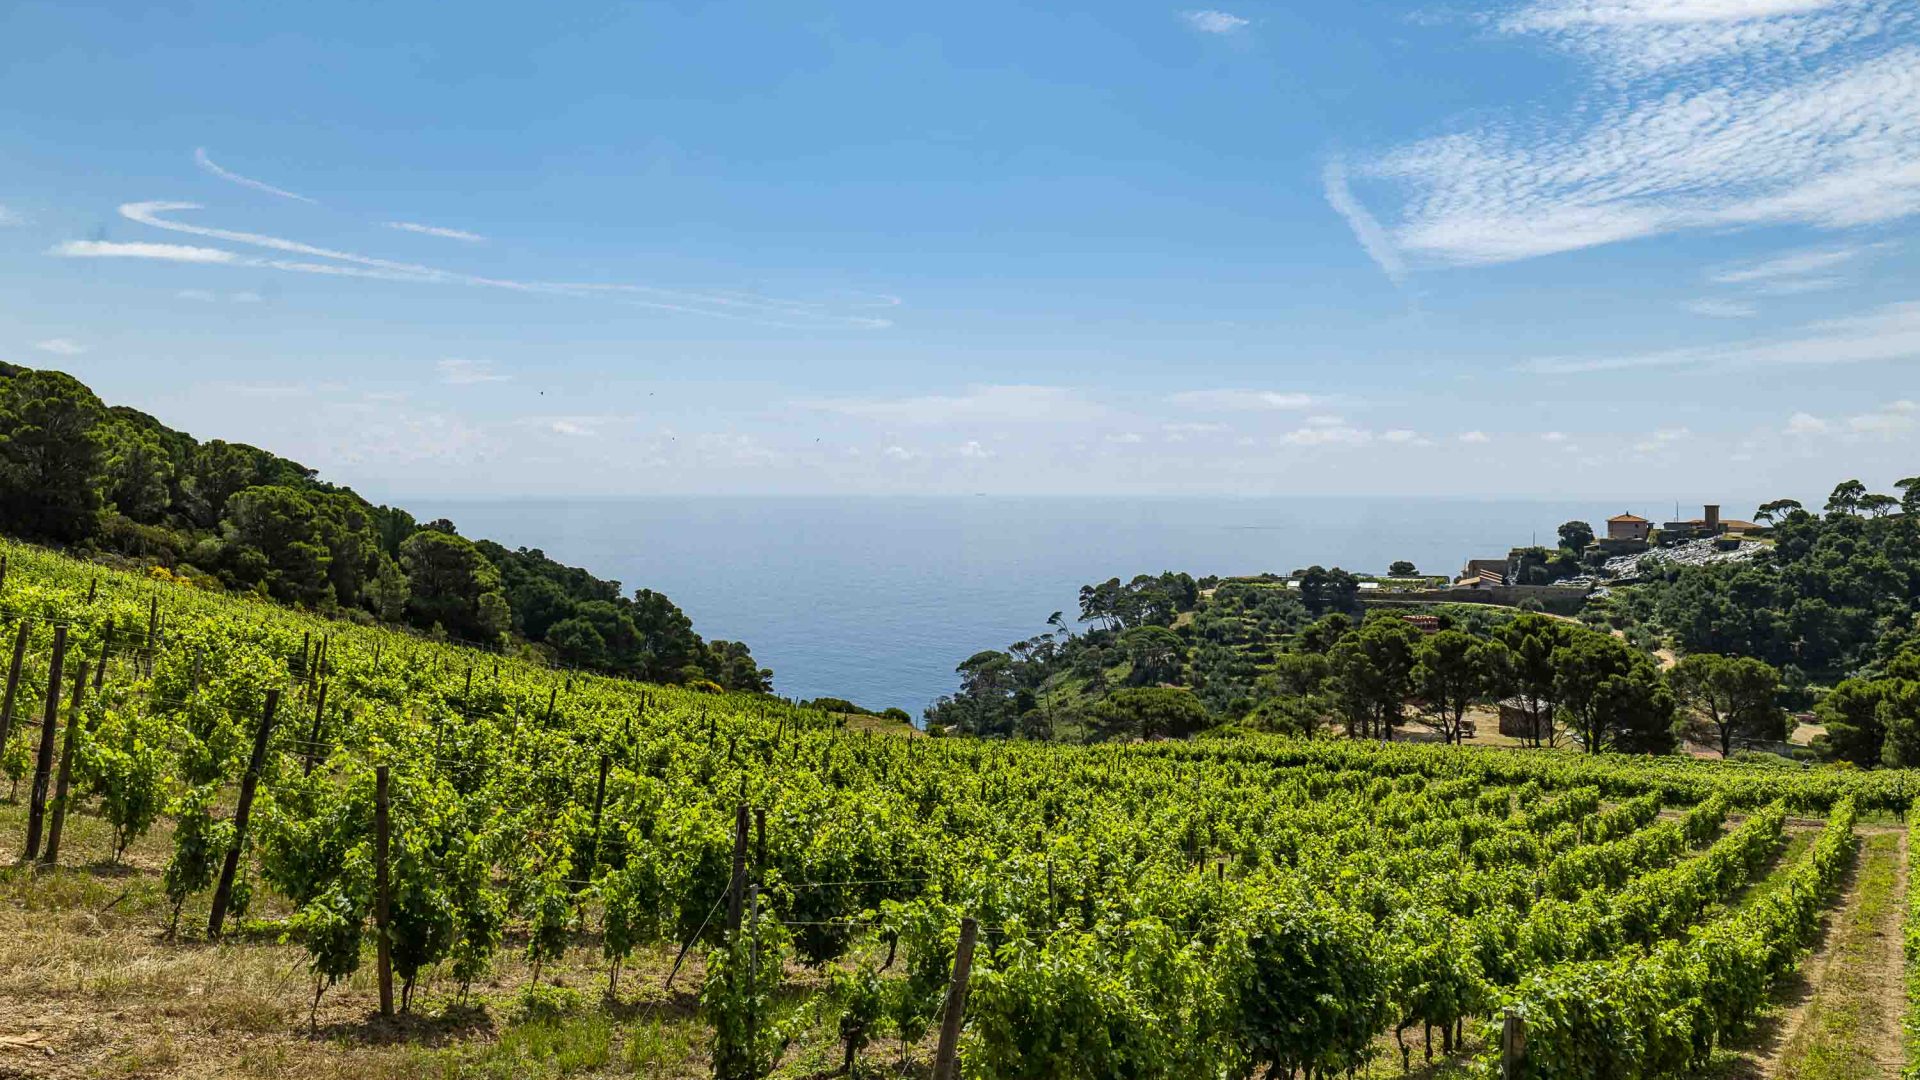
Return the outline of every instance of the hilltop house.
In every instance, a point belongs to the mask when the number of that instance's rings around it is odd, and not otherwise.
[[[1649,537],[1652,526],[1651,520],[1629,513],[1624,513],[1608,518],[1606,539],[1610,541],[1646,541]]]

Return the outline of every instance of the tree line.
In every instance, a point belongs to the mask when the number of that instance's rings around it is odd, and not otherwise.
[[[620,584],[559,563],[538,550],[468,539],[447,519],[421,523],[402,508],[372,504],[348,488],[321,480],[313,469],[247,444],[197,439],[135,409],[105,405],[87,386],[65,373],[0,363],[0,521],[13,536],[110,556],[201,586],[256,594],[292,606],[361,621],[410,626],[425,632],[492,646],[523,640],[547,651],[560,663],[659,682],[710,682],[724,689],[768,691],[773,673],[756,665],[745,643],[701,639],[688,617],[663,594],[643,588],[623,595]]]

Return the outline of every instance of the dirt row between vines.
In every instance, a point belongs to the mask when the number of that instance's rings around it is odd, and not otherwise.
[[[1774,1003],[1747,1037],[1728,1046],[1712,1075],[1724,1080],[1897,1080],[1903,1061],[1901,1020],[1904,1006],[1904,961],[1901,940],[1908,876],[1906,835],[1900,828],[1862,828],[1862,845],[1854,865],[1842,880],[1840,900],[1829,910],[1811,951],[1774,993]]]

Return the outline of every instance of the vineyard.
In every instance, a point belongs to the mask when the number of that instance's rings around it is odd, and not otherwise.
[[[118,934],[158,966],[191,955],[240,971],[259,953],[303,985],[304,1008],[221,1022],[279,1048],[222,1059],[129,1060],[88,1016],[140,972],[91,979],[46,963],[38,1005],[18,978],[0,985],[0,1075],[463,1075],[819,1076],[835,1072],[1011,1078],[1396,1076],[1438,1060],[1468,1076],[1697,1077],[1750,1030],[1807,953],[1856,861],[1862,821],[1892,831],[1920,788],[1915,774],[1268,738],[1084,746],[849,734],[837,717],[756,695],[644,686],[225,597],[8,544],[0,594],[0,663],[8,663],[0,762],[14,794],[0,817],[8,927],[56,933],[77,953]],[[576,1059],[535,1037],[585,1026],[600,1032],[599,1050]]]

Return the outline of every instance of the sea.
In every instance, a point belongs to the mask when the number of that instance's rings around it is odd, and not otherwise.
[[[791,698],[843,697],[875,710],[896,705],[914,715],[958,685],[955,666],[968,656],[1046,631],[1051,612],[1075,618],[1080,585],[1171,570],[1202,576],[1288,572],[1316,564],[1378,574],[1401,558],[1430,573],[1456,573],[1468,557],[1501,557],[1514,545],[1555,542],[1558,525],[1575,517],[1596,524],[1623,510],[1619,502],[1420,498],[857,496],[661,497],[626,498],[408,499],[402,502],[422,520],[449,517],[465,536],[540,549],[553,558],[620,582],[627,593],[641,586],[663,592],[684,610],[704,638],[745,641],[760,664],[773,670],[775,693]],[[1659,520],[1670,507],[1647,503],[1636,511]]]

